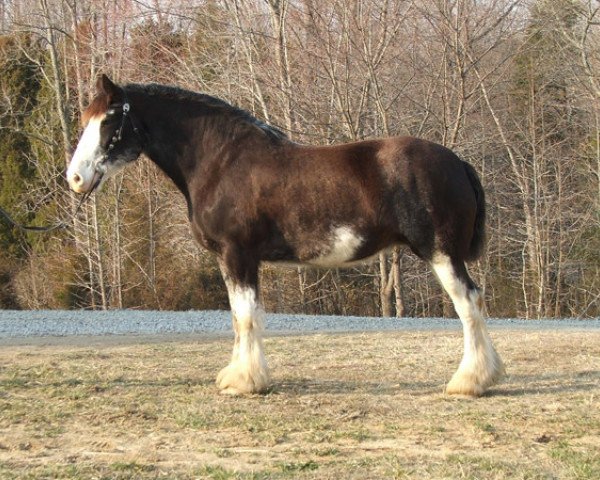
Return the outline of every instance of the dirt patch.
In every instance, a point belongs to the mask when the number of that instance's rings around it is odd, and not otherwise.
[[[545,332],[499,331],[491,333],[507,366],[508,376],[484,398],[474,400],[445,397],[443,387],[460,361],[461,335],[455,332],[322,335],[268,338],[265,345],[273,373],[274,387],[268,395],[233,398],[219,395],[213,383],[217,371],[229,361],[231,339],[216,339],[199,343],[176,341],[161,344],[36,346],[3,347],[0,353],[0,478],[21,478],[316,478],[420,478],[600,478],[600,332]]]

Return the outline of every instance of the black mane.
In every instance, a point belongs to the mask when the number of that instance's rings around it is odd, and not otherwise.
[[[124,88],[126,92],[136,92],[151,96],[158,96],[178,101],[197,103],[209,108],[220,110],[237,120],[244,122],[258,128],[272,140],[278,142],[288,139],[287,135],[278,128],[268,124],[264,121],[260,120],[247,111],[231,104],[223,100],[213,96],[184,89],[178,87],[153,83],[148,84],[127,84]]]

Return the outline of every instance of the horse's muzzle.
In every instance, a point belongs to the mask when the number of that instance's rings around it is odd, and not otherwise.
[[[87,178],[79,172],[67,172],[67,180],[70,188],[75,192],[81,194],[91,194],[100,184],[102,180],[103,174],[97,171],[94,171],[92,176]]]

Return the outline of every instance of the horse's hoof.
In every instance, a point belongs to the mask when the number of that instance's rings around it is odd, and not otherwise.
[[[445,393],[451,395],[474,397],[480,397],[485,391],[485,387],[477,382],[475,375],[468,375],[457,372],[446,386]]]
[[[445,393],[449,395],[459,395],[473,397],[479,397],[483,395],[489,387],[497,383],[504,374],[505,370],[502,362],[494,351],[493,361],[489,362],[490,368],[481,370],[480,372],[475,372],[468,370],[463,370],[459,369],[454,375],[446,387]]]
[[[260,371],[254,373],[244,365],[235,364],[231,364],[221,370],[216,381],[217,387],[221,390],[221,394],[235,396],[248,394],[263,393],[267,391],[269,384],[268,373]]]
[[[238,389],[232,387],[228,387],[219,391],[220,394],[226,396],[239,396],[249,393],[247,392],[243,392],[238,390]]]

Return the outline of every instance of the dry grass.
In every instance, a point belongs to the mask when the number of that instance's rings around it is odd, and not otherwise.
[[[269,395],[240,398],[220,397],[213,383],[217,371],[227,363],[232,340],[129,345],[4,347],[0,353],[0,479],[104,478],[108,479],[203,478],[308,478],[321,479],[440,478],[531,479],[562,478],[600,479],[600,332],[494,332],[492,336],[505,360],[509,376],[487,396],[478,400],[449,398],[441,391],[457,365],[462,338],[458,333],[387,333],[267,338],[266,345],[275,385]]]

